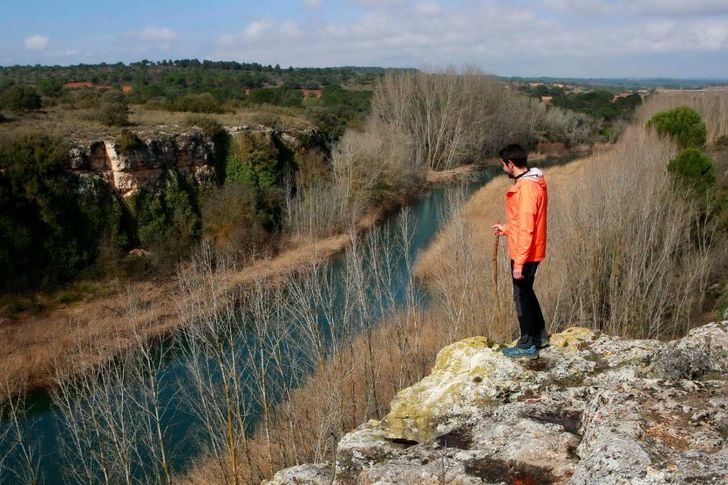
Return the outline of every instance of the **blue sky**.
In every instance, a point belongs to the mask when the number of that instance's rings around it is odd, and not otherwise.
[[[417,67],[471,64],[499,75],[602,77],[667,77],[728,79],[728,0],[479,0],[273,0],[267,1],[197,0],[127,0],[116,2],[80,0],[0,0],[0,65],[27,64],[65,64],[189,58],[219,59],[299,66],[363,65]]]

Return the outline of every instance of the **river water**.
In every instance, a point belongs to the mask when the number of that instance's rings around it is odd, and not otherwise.
[[[419,304],[427,305],[428,296],[418,285],[410,273],[411,267],[406,261],[414,261],[416,256],[436,235],[454,200],[453,195],[468,196],[500,172],[500,167],[488,167],[467,182],[436,187],[427,192],[424,196],[410,204],[406,210],[393,213],[375,228],[376,236],[387,242],[399,241],[387,246],[392,250],[385,260],[392,278],[387,279],[389,297],[385,303],[389,308],[384,308],[381,300],[371,307],[380,309],[369,314],[371,320],[364,324],[373,325],[386,313],[403,304],[407,295],[415,295]],[[170,443],[170,462],[174,473],[181,473],[207,445],[196,432],[199,423],[193,411],[180,404],[180,390],[188,387],[184,352],[173,350],[165,353],[156,372],[160,382],[159,398],[165,411],[162,417],[166,442]],[[19,428],[37,471],[39,482],[51,484],[68,483],[68,475],[64,475],[66,465],[61,456],[62,440],[69,439],[63,431],[65,426],[63,414],[54,406],[48,392],[36,392],[28,396],[25,412],[19,423]],[[6,416],[0,424],[0,461],[8,450],[13,449],[5,461],[5,469],[0,465],[0,483],[18,483],[23,481],[23,450],[14,444],[16,433]],[[347,268],[346,259],[350,248],[331,260],[323,277],[335,282],[345,281]],[[254,344],[255,335],[251,332],[241,329],[235,345],[245,346]],[[145,461],[153,464],[153,460],[142,460],[135,473],[139,477],[152,476],[156,472],[144,469]],[[407,223],[408,237],[401,241],[402,223]],[[253,425],[261,410],[255,409],[251,413]],[[333,293],[343,291],[342,285],[333,284]],[[310,371],[305,365],[297,368],[299,373]],[[343,299],[342,295],[332,294],[333,301]],[[243,370],[240,379],[252,378]]]

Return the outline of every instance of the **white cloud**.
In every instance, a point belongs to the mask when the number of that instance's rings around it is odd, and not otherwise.
[[[35,50],[42,50],[46,48],[48,44],[48,37],[40,35],[35,35],[25,38],[24,43],[26,49]]]
[[[617,16],[586,18],[575,21],[571,15],[561,15],[500,0],[490,2],[467,0],[467,7],[443,2],[423,1],[400,5],[374,0],[358,0],[381,5],[347,21],[319,18],[303,21],[260,19],[250,23],[241,33],[218,37],[218,50],[212,53],[215,57],[253,59],[259,62],[301,66],[356,65],[411,66],[476,63],[488,71],[519,73],[529,72],[562,75],[582,72],[586,75],[621,76],[625,71],[614,70],[628,62],[645,72],[649,72],[638,60],[655,60],[658,54],[674,54],[674,59],[728,52],[728,22],[726,17],[689,16],[681,19],[662,15],[650,17],[626,13]],[[598,11],[603,2],[593,1],[585,5],[593,11]],[[664,66],[675,69],[679,61],[665,62]],[[557,0],[563,5],[576,4],[575,0]]]
[[[265,19],[261,19],[250,22],[244,30],[244,37],[250,40],[256,40],[260,38],[272,25],[272,21]]]
[[[711,14],[728,12],[728,2],[725,0],[628,0],[621,0],[622,5],[638,13],[659,15],[664,14]]]
[[[157,27],[149,27],[138,33],[138,38],[145,41],[156,42],[161,42],[168,43],[174,41],[177,37],[176,32],[168,28],[164,27],[161,28]]]
[[[542,4],[548,8],[566,14],[591,16],[602,15],[614,15],[623,17],[627,15],[639,15],[659,17],[670,16],[696,16],[708,14],[719,14],[728,12],[728,1],[724,0],[542,0]]]
[[[285,21],[280,24],[279,29],[281,34],[286,37],[291,38],[299,38],[305,35],[305,32],[302,31],[298,23],[291,21]]]
[[[316,9],[320,8],[323,4],[323,0],[304,0],[303,4],[304,3],[305,7],[312,9]]]
[[[613,2],[607,2],[603,0],[544,0],[544,3],[547,8],[556,10],[556,11],[567,14],[584,15],[588,16],[609,14],[613,12],[617,9],[617,5]]]
[[[218,37],[218,44],[222,46],[231,46],[235,44],[237,39],[236,40],[236,36],[229,34],[223,34]]]

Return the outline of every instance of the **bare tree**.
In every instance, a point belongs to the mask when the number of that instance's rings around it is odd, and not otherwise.
[[[0,382],[3,391],[8,398],[0,405],[0,483],[4,482],[4,477],[14,477],[11,482],[33,484],[38,483],[41,477],[39,467],[39,456],[36,448],[27,434],[27,430],[23,422],[26,418],[25,413],[25,404],[26,394],[12,391],[24,388],[24,386],[15,386],[7,378]]]

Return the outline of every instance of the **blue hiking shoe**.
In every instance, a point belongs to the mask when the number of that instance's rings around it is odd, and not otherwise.
[[[527,348],[523,348],[516,345],[517,346],[511,347],[507,347],[502,350],[503,354],[509,357],[517,359],[537,359],[539,356],[539,352],[535,345],[533,345]]]

